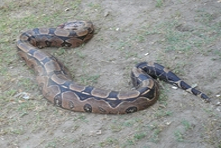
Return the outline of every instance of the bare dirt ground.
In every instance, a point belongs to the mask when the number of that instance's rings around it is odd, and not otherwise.
[[[0,2],[0,11],[2,18],[0,33],[1,74],[0,79],[0,147],[15,148],[61,148],[91,148],[103,147],[118,148],[130,147],[143,148],[221,148],[221,96],[221,83],[220,79],[221,65],[221,2],[216,0],[200,0],[184,1],[171,0],[167,1],[159,0],[132,0],[110,1],[104,0],[46,1],[42,0],[38,1],[23,0],[19,1],[10,0]],[[137,63],[143,61],[155,61],[166,66],[190,84],[205,92],[212,99],[212,103],[206,103],[197,97],[178,89],[173,89],[171,85],[159,81],[161,88],[160,100],[148,109],[131,114],[123,115],[104,115],[73,112],[59,108],[45,100],[37,86],[34,73],[17,57],[15,44],[17,36],[23,31],[37,27],[53,27],[67,21],[76,19],[91,20],[96,28],[94,37],[85,45],[74,49],[52,48],[45,50],[57,57],[66,65],[73,74],[74,80],[79,83],[108,89],[121,90],[131,90],[130,77],[130,69]]]

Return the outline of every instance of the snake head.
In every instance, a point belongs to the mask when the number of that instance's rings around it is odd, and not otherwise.
[[[91,21],[70,21],[72,22],[67,22],[58,26],[57,28],[63,29],[66,30],[72,30],[76,31],[81,30],[88,30],[86,31],[90,34],[93,33],[93,25]]]

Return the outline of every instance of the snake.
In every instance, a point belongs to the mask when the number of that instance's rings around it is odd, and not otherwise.
[[[73,81],[70,73],[64,64],[51,54],[48,53],[40,49],[47,47],[77,47],[89,41],[93,36],[95,31],[93,23],[90,21],[84,21],[78,20],[64,23],[54,28],[37,28],[26,31],[20,34],[16,43],[18,56],[25,61],[26,65],[34,70],[36,74],[36,80],[39,88],[45,98],[56,106],[66,109],[78,112],[84,112],[106,114],[121,114],[132,113],[141,110],[143,110],[154,104],[158,99],[160,94],[158,80],[161,80],[173,85],[201,98],[206,102],[210,102],[210,98],[204,93],[191,86],[179,78],[176,74],[164,67],[164,66],[154,62],[140,62],[133,67],[131,71],[131,78],[133,86],[133,89],[126,91],[119,91],[97,88],[80,84]]]

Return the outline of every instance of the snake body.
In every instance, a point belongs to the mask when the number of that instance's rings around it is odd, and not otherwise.
[[[159,94],[159,87],[155,78],[165,81],[199,97],[206,101],[211,100],[205,94],[197,90],[186,83],[173,73],[160,64],[151,62],[141,62],[132,68],[131,77],[135,89],[130,91],[122,92],[101,89],[90,86],[85,86],[75,83],[71,78],[69,72],[66,67],[53,56],[39,49],[40,48],[53,46],[54,47],[76,47],[88,41],[93,35],[94,30],[92,22],[88,21],[73,21],[75,22],[70,22],[60,25],[56,28],[36,28],[25,32],[20,35],[17,43],[18,55],[23,59],[29,67],[33,68],[37,74],[37,82],[45,98],[56,105],[63,108],[70,110],[84,112],[88,112],[108,114],[119,114],[130,113],[145,109],[157,101]]]

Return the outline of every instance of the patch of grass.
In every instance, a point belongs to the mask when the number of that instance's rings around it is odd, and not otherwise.
[[[19,87],[21,87],[23,91],[26,90],[24,91],[34,90],[32,89],[37,89],[37,87],[38,87],[36,83],[35,83],[29,78],[28,78],[23,77],[19,79],[19,84],[18,82]],[[28,70],[30,70],[29,68]]]
[[[184,42],[184,40],[182,39],[190,38],[190,34],[188,33],[180,33],[176,31],[171,30],[167,30],[169,31],[165,34],[165,41],[166,41],[168,46],[166,47],[165,51],[181,51],[186,52],[190,50],[191,48],[192,50],[192,45],[190,43]]]
[[[13,68],[14,63],[16,56],[15,58],[16,52],[12,47],[11,49],[11,45],[10,47],[11,43],[7,42],[8,43],[3,43],[3,44],[0,49],[0,56],[1,58],[0,63],[1,61],[3,65],[3,63],[5,64],[0,67],[1,69],[5,67],[8,69],[6,70],[10,70],[10,68]],[[6,66],[7,64],[7,68]]]
[[[80,3],[81,5],[82,0],[76,0],[71,2],[73,3],[71,4],[70,5],[72,10],[76,10],[77,9],[78,11],[79,7]]]
[[[183,142],[184,141],[184,137],[182,133],[178,130],[177,129],[174,133],[175,139],[179,142]]]
[[[221,143],[220,136],[220,130],[218,129],[221,129],[221,120],[219,120],[220,118],[220,116],[216,116],[218,117],[212,120],[210,119],[209,118],[204,126],[205,130],[202,134],[203,134],[202,136],[205,142],[209,144],[209,145],[213,145],[215,147],[219,147]]]
[[[85,55],[81,52],[81,51],[76,49],[76,53],[79,58],[83,59],[87,56]]]
[[[81,83],[86,85],[90,85],[88,84],[92,85],[96,83],[97,83],[97,81],[100,76],[101,75],[96,74],[95,75],[91,75],[87,76],[89,75],[81,77]]]
[[[160,109],[158,110],[154,113],[154,116],[159,119],[160,118],[167,116],[171,116],[172,114],[172,112],[171,111],[167,111]]]
[[[114,132],[118,132],[125,128],[126,127],[127,128],[131,128],[137,125],[138,124],[139,124],[143,121],[139,119],[130,119],[132,120],[127,120],[123,122],[119,122],[115,120],[111,126],[111,130]]]
[[[113,146],[119,144],[119,143],[118,139],[111,137],[109,137],[103,141],[99,143],[99,146],[102,147]]]
[[[158,124],[156,123],[154,123],[148,126],[148,127],[152,132],[151,137],[150,135],[150,140],[155,143],[157,143],[160,139],[159,140],[159,135],[162,131],[162,127]]]
[[[205,10],[201,10],[203,9],[195,11],[197,12],[197,17],[196,15],[195,20],[207,25],[211,24],[212,20],[214,20],[218,14],[213,13],[213,14],[210,13]]]
[[[214,116],[214,113],[212,109],[210,108],[203,108],[204,111],[211,116]]]
[[[140,43],[143,43],[145,41],[145,37],[144,34],[141,34],[137,35],[135,40]]]
[[[11,128],[10,131],[11,134],[22,135],[24,133],[24,129],[21,125],[20,127]]]
[[[165,105],[163,106],[167,106],[168,102],[167,104],[168,97],[166,93],[165,94],[165,90],[161,89],[160,91],[160,95],[158,100],[160,104]],[[165,82],[161,81],[160,81],[161,85],[162,83],[165,84]]]
[[[135,120],[128,120],[122,123],[122,125],[126,127],[131,127],[135,124]]]
[[[190,121],[188,121],[184,119],[185,120],[182,120],[181,124],[182,122],[182,124],[185,128],[185,130],[191,129],[191,124],[188,122]]]
[[[4,76],[8,73],[8,67],[5,67],[1,66],[0,69],[1,69],[0,74]],[[1,61],[1,60],[0,59],[0,61]]]
[[[56,148],[57,144],[58,143],[54,140],[55,141],[51,141],[46,144],[45,148]]]
[[[157,143],[159,140],[159,135],[161,131],[160,129],[154,129],[153,133],[150,139],[151,139],[152,142]]]
[[[217,58],[218,57],[213,57],[212,60],[217,60],[217,59],[221,60],[221,51],[219,49],[215,49],[211,52],[215,55],[219,57]],[[210,52],[212,51],[207,51]]]
[[[54,56],[59,55],[59,56],[65,54],[66,52],[67,51],[63,48],[60,48],[57,50],[56,51],[54,54]]]
[[[125,54],[125,58],[127,59],[133,57],[134,58],[138,56],[138,53],[129,51],[128,50]]]
[[[122,130],[124,128],[120,125],[113,124],[112,126],[111,124],[111,131],[114,132],[118,132]]]
[[[156,5],[155,6],[159,8],[163,6],[163,0],[156,0]]]
[[[55,137],[51,140],[47,140],[47,142],[45,146],[45,148],[53,148],[62,147],[66,147],[67,142],[68,143],[71,143],[72,146],[77,140],[78,142],[78,139],[69,138],[65,136],[58,136],[56,137]]]
[[[78,117],[74,119],[74,121],[79,120],[80,120],[87,123],[88,121],[85,115],[79,115]]]
[[[135,142],[133,138],[127,138],[126,142],[123,147],[132,146],[130,145],[135,145]]]
[[[112,126],[110,127],[112,132],[118,132],[122,130],[123,128],[122,124],[123,126],[123,124],[118,122],[118,120],[113,120],[112,123],[114,123],[110,125]]]
[[[16,94],[17,90],[16,90],[12,88],[13,89],[10,89],[6,91],[3,92],[2,98],[11,98]]]
[[[217,39],[221,37],[221,30],[219,29],[221,25],[220,23],[214,23],[214,25],[209,26],[203,25],[196,28],[196,27],[192,26],[188,26],[184,24],[177,19],[176,20],[170,21],[165,21],[162,23],[152,25],[148,25],[142,26],[140,30],[138,32],[140,37],[156,34],[158,34],[160,37],[157,42],[158,43],[163,45],[163,48],[165,52],[175,52],[180,54],[184,54],[188,56],[192,55],[195,51],[202,53],[205,53],[207,49],[201,48],[205,46],[212,45],[217,41]]]
[[[145,136],[146,138],[146,134],[143,132],[139,133],[134,134],[134,138],[136,141],[144,138]]]
[[[130,43],[131,45],[130,41],[126,40],[118,40],[120,41],[116,42],[114,46],[116,50],[123,50],[126,48],[124,47],[131,46]]]
[[[100,3],[91,3],[93,2],[90,3],[87,5],[93,9],[97,9],[96,10],[103,8],[102,7]]]

